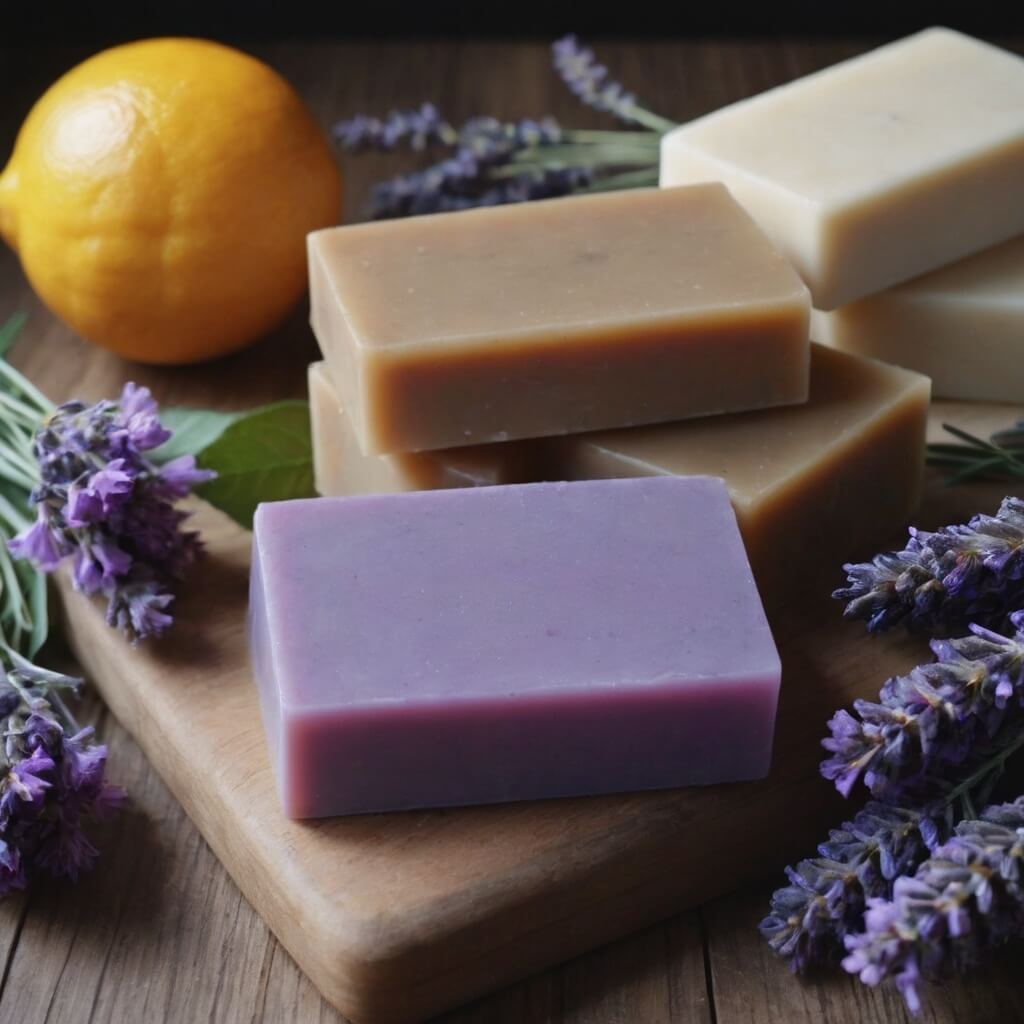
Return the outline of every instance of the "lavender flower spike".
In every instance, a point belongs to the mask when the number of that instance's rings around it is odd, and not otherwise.
[[[454,144],[457,138],[456,130],[441,116],[434,104],[424,103],[419,108],[408,111],[393,111],[383,120],[362,115],[338,122],[332,129],[332,137],[344,149],[350,152],[373,150],[389,151],[405,143],[416,153],[436,144],[449,146]]]
[[[58,407],[34,436],[33,452],[39,467],[40,482],[30,497],[36,508],[36,522],[8,543],[13,556],[28,559],[46,573],[68,558],[73,561],[73,584],[87,595],[102,594],[108,601],[108,620],[134,640],[162,633],[173,622],[168,610],[175,586],[199,549],[198,535],[180,528],[187,516],[173,506],[196,485],[212,478],[214,474],[197,468],[193,456],[184,456],[159,467],[147,454],[171,436],[159,421],[158,407],[148,390],[128,383],[117,402],[103,401],[89,407],[74,401]]]
[[[937,661],[916,667],[908,675],[893,677],[884,684],[877,702],[857,700],[851,713],[840,709],[828,724],[832,734],[821,743],[832,755],[821,764],[822,776],[833,781],[844,796],[862,779],[874,797],[889,802],[905,802],[927,793],[938,779],[960,771],[981,753],[990,756],[1019,744],[1024,726],[1024,613],[1015,613],[1011,618],[1017,632],[1009,638],[974,625],[970,635],[954,640],[936,640],[931,645]]]
[[[1009,612],[1024,605],[1024,500],[1006,496],[995,516],[977,515],[965,525],[951,525],[932,533],[911,529],[908,545],[901,551],[880,554],[870,562],[843,566],[848,576],[848,586],[835,590],[833,597],[847,602],[846,617],[866,619],[869,631],[882,631],[902,622],[912,629],[938,634],[961,631],[972,622],[1001,629]]]
[[[1013,802],[984,810],[979,819],[960,822],[954,836],[918,867],[914,875],[897,879],[891,899],[870,899],[863,934],[846,935],[847,954],[842,966],[870,986],[892,977],[913,1014],[921,1010],[920,983],[974,965],[985,951],[1008,940],[1024,936],[1024,797]]]
[[[675,127],[674,123],[648,111],[638,105],[636,97],[619,83],[610,79],[608,69],[598,63],[592,50],[581,45],[575,35],[570,34],[555,42],[552,47],[554,67],[572,93],[586,105],[596,110],[611,114],[628,123],[642,125],[656,131],[665,132]]]
[[[106,747],[91,742],[92,729],[77,729],[56,692],[62,689],[75,691],[81,681],[39,668],[2,645],[0,637],[0,716],[4,739],[0,757],[0,896],[24,887],[41,871],[74,879],[91,867],[98,853],[83,829],[90,820],[104,817],[119,805],[125,794],[105,781]],[[70,735],[65,726],[75,729]]]
[[[852,820],[830,834],[829,841],[819,846],[819,857],[801,861],[796,868],[786,868],[790,884],[773,893],[769,914],[758,927],[776,953],[788,961],[794,972],[801,972],[813,966],[838,963],[842,953],[844,936],[859,929],[867,899],[891,895],[893,879],[905,871],[912,870],[928,855],[925,834],[932,838],[945,824],[942,818],[928,819],[919,812],[870,802]]]

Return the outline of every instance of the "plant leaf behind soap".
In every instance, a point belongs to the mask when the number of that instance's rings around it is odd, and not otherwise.
[[[243,415],[224,428],[217,439],[197,454],[200,466],[217,471],[218,477],[197,489],[200,496],[229,515],[245,528],[251,528],[255,509],[258,503],[316,496],[313,481],[312,445],[308,402],[299,400],[290,400],[263,406]]]
[[[227,412],[185,407],[171,407],[160,410],[161,423],[172,432],[171,438],[150,454],[153,461],[161,464],[183,455],[192,454],[197,456],[220,438],[228,427],[248,414],[241,412]]]

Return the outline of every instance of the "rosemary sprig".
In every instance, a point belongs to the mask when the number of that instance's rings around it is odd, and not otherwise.
[[[1013,427],[994,433],[988,441],[982,439],[950,424],[943,423],[943,429],[961,443],[939,442],[928,445],[927,455],[929,464],[944,468],[951,474],[947,482],[951,485],[974,479],[1024,479],[1024,420]]]

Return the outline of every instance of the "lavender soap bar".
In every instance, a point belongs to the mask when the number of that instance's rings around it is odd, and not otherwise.
[[[703,784],[760,777],[768,772],[781,667],[723,483],[717,479],[659,477],[292,501],[261,505],[255,517],[249,636],[267,738],[285,814],[297,818]]]

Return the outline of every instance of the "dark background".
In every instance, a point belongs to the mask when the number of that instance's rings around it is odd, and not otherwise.
[[[753,35],[866,36],[891,37],[937,23],[985,35],[1003,35],[1024,30],[1024,2],[1017,0],[996,2],[896,0],[862,0],[853,3],[824,0],[582,0],[571,2],[523,0],[478,0],[474,3],[390,2],[383,0],[206,0],[176,0],[92,3],[22,2],[4,2],[0,46],[29,41],[86,41],[104,44],[155,34],[194,34],[236,39],[304,37],[413,36],[452,36],[547,37],[571,31],[590,36],[749,36]]]

